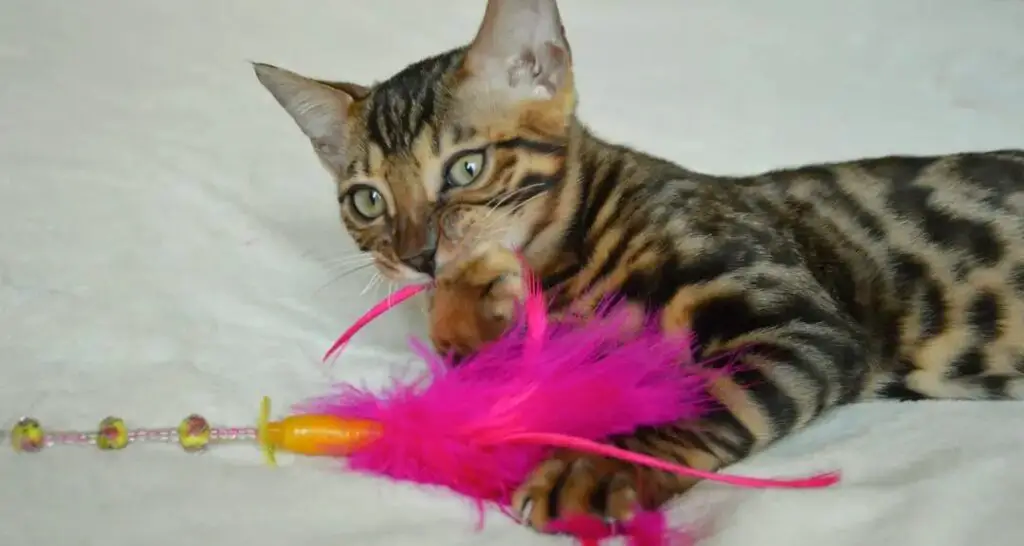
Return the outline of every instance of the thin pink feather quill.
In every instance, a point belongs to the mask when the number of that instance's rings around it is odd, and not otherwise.
[[[397,305],[427,289],[430,285],[409,285],[400,289],[394,294],[379,302],[359,319],[335,341],[321,359],[325,362],[344,348],[354,335],[373,320]]]

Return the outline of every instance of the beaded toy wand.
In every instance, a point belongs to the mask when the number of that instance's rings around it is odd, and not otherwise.
[[[324,456],[328,449],[333,457],[356,449],[371,439],[379,428],[378,423],[357,419],[345,419],[329,415],[302,414],[289,416],[277,421],[270,421],[271,406],[269,397],[263,397],[256,427],[212,427],[203,416],[192,414],[183,419],[176,428],[130,429],[122,418],[111,416],[102,420],[95,431],[46,431],[37,419],[23,416],[8,432],[0,432],[0,440],[7,441],[15,452],[36,453],[53,446],[92,446],[104,451],[120,450],[136,443],[176,443],[187,452],[201,452],[212,446],[227,444],[254,443],[260,447],[268,464],[276,465],[275,452],[279,450],[307,456]]]

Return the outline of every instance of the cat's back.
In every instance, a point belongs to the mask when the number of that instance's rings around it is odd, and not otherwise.
[[[897,155],[809,165],[769,172],[756,178],[779,203],[778,214],[792,216],[794,222],[821,227],[828,226],[855,239],[864,247],[896,253],[944,255],[950,268],[964,273],[977,268],[1000,269],[1006,260],[1024,259],[1024,150],[1007,149],[926,156]]]
[[[869,331],[885,366],[927,378],[1011,374],[1024,372],[1024,150],[1009,149],[927,156],[887,156],[777,170],[755,177],[776,207],[772,213],[781,216],[809,269],[844,309]],[[931,385],[914,384],[914,390],[949,396],[950,383]]]
[[[757,180],[772,185],[792,196],[849,197],[863,201],[864,206],[878,213],[915,216],[925,214],[927,209],[955,205],[951,200],[964,204],[970,201],[991,209],[1024,210],[1019,203],[1024,195],[1024,148],[931,155],[894,155],[825,163],[816,163],[773,170],[740,180]]]

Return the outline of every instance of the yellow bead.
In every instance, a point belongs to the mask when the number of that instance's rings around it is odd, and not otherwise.
[[[209,443],[211,435],[211,429],[209,423],[201,416],[194,414],[187,417],[182,421],[177,430],[180,445],[187,451],[191,452],[203,450]]]
[[[28,452],[33,453],[42,450],[45,445],[45,434],[39,422],[35,419],[26,417],[18,421],[12,429],[10,441],[13,449],[19,452]]]
[[[99,426],[96,439],[96,446],[102,450],[119,450],[125,448],[128,444],[128,430],[123,420],[119,418],[110,416],[102,420]]]

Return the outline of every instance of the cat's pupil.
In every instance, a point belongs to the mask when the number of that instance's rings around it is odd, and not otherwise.
[[[467,174],[471,176],[475,175],[477,170],[477,165],[473,162],[464,162],[464,168]]]

